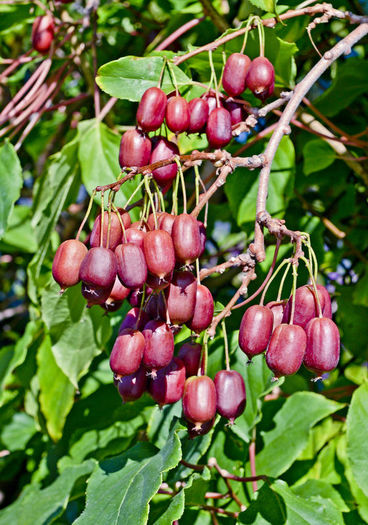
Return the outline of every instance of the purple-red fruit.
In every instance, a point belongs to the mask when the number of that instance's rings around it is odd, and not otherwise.
[[[87,301],[87,306],[88,308],[94,305],[103,305],[107,299],[108,299],[112,289],[112,286],[108,287],[100,287],[89,284],[82,282],[81,292],[83,296]]]
[[[98,247],[94,247],[89,250],[85,256],[80,266],[79,276],[80,280],[87,284],[97,287],[104,288],[108,288],[112,289],[117,273],[117,264],[114,252],[106,248]]]
[[[118,390],[121,397],[124,402],[134,401],[140,398],[146,390],[147,384],[147,378],[145,369],[141,366],[137,371],[132,374],[121,377],[118,383]]]
[[[209,113],[207,114],[211,114],[217,107],[223,107],[223,105],[221,101],[219,101],[219,106],[217,103],[217,98],[214,96],[209,96],[204,99],[208,102]]]
[[[176,144],[161,136],[157,136],[152,139],[152,151],[150,159],[150,164],[171,158],[176,155],[179,155],[179,150]],[[160,186],[164,186],[170,183],[175,179],[178,169],[176,162],[167,165],[153,170],[152,173],[154,179]]]
[[[183,213],[177,216],[173,224],[172,233],[172,239],[175,251],[175,255],[178,262],[187,265],[195,261],[201,252],[201,241],[199,227],[197,220],[193,216]]]
[[[226,108],[230,114],[231,120],[231,124],[234,125],[239,123],[245,120],[245,113],[243,104],[238,103],[234,101],[228,101],[225,105]]]
[[[109,215],[107,211],[104,212],[103,229],[103,245],[105,248],[107,244],[108,230],[109,232],[109,248],[114,251],[121,242],[122,236],[122,228],[117,213],[113,212],[110,215],[110,232],[109,229]],[[96,217],[90,237],[90,247],[99,247],[101,238],[101,213]],[[131,221],[129,214],[125,212],[120,214],[124,228],[129,228]]]
[[[340,340],[339,331],[335,323],[330,319],[326,317],[312,319],[306,326],[307,346],[304,358],[304,366],[320,375],[325,372],[333,370],[338,364],[340,353]]]
[[[193,133],[197,133],[202,132],[206,124],[209,113],[209,108],[207,100],[200,98],[195,98],[190,101],[188,105],[189,109],[189,123],[188,132]]]
[[[122,137],[120,145],[119,158],[119,163],[121,168],[136,166],[144,166],[150,164],[151,146],[151,142],[148,136],[140,130],[136,129],[132,129],[125,132]]]
[[[169,272],[169,273],[162,277],[162,278],[150,273],[148,273],[146,281],[146,284],[153,290],[157,293],[158,292],[168,287],[171,281],[172,277],[172,272]]]
[[[197,280],[191,272],[187,271],[174,272],[172,280],[165,293],[166,299],[167,309],[171,323],[175,325],[179,325],[187,322],[193,317],[194,313],[196,300]]]
[[[200,428],[196,425],[189,421],[186,421],[188,432],[188,437],[189,439],[193,439],[199,436],[205,435],[206,434],[213,428],[215,421],[215,417],[208,421],[202,424]]]
[[[186,377],[195,376],[198,374],[200,363],[202,348],[201,344],[197,343],[187,342],[181,346],[178,353],[178,357],[183,361],[186,371]]]
[[[129,243],[118,245],[115,251],[117,263],[117,270],[119,278],[125,287],[132,289],[140,288],[145,283],[147,276],[147,267],[143,251],[140,247],[135,244]]]
[[[131,291],[130,289],[125,287],[121,282],[118,276],[116,276],[114,284],[109,297],[107,301],[105,302],[110,303],[112,303],[118,301],[122,301],[126,299],[130,293]]]
[[[130,310],[127,313],[119,328],[119,335],[124,330],[128,328],[140,330],[140,332],[149,321],[149,316],[146,312],[142,310],[141,313],[139,307],[135,307]]]
[[[165,212],[160,216],[159,223],[159,229],[163,230],[167,232],[171,235],[172,233],[173,224],[175,220],[176,216]]]
[[[235,97],[241,94],[246,88],[246,79],[249,68],[251,64],[251,60],[248,56],[241,53],[233,53],[228,58],[225,65],[222,80],[222,84],[224,89],[231,97]]]
[[[257,305],[253,305],[246,310],[242,318],[239,331],[239,345],[242,350],[248,357],[250,359],[254,356],[263,352],[267,347],[271,336],[273,325],[273,314],[271,310],[265,306]]]
[[[198,334],[210,326],[213,318],[214,308],[214,303],[212,295],[209,289],[205,286],[198,283],[196,293],[196,299],[193,317],[189,320],[186,324],[192,331]]]
[[[183,362],[177,357],[173,357],[172,361],[165,367],[159,370],[155,379],[150,380],[149,387],[149,391],[153,399],[161,406],[167,404],[175,403],[182,398],[186,376],[185,375],[185,367]]]
[[[298,325],[282,324],[277,326],[272,335],[270,341],[266,354],[266,362],[268,366],[273,372],[276,377],[295,374],[299,369],[303,361],[305,353],[307,340],[305,330]]]
[[[203,254],[205,250],[206,242],[206,228],[202,222],[198,220],[198,223],[200,235],[200,239],[201,249],[199,255],[200,258]]]
[[[145,310],[149,317],[154,320],[166,320],[166,307],[164,298],[162,294],[158,293],[159,294],[152,294],[149,298],[147,303],[145,307]]]
[[[52,266],[52,274],[54,279],[61,286],[61,291],[76,284],[80,281],[79,274],[80,266],[88,251],[85,245],[81,241],[74,239],[63,241],[58,248],[55,254]]]
[[[48,52],[51,46],[52,42],[54,38],[54,18],[50,15],[38,16],[34,21],[32,29],[32,45],[35,50],[43,54]]]
[[[216,391],[214,382],[207,376],[192,376],[187,379],[185,383],[183,397],[182,401],[183,405],[183,413],[185,418],[194,424],[196,429],[200,429],[203,423],[210,421],[216,415]]]
[[[171,331],[167,324],[161,321],[152,320],[146,324],[142,333],[145,339],[145,346],[143,359],[143,363],[146,368],[151,370],[151,377],[155,378],[157,374],[157,370],[166,366],[169,364],[173,357],[174,347],[174,339]]]
[[[206,132],[207,137],[210,147],[218,149],[218,148],[222,148],[228,144],[231,140],[232,136],[232,126],[230,113],[224,108],[220,108],[215,109],[210,113],[207,121]]]
[[[314,289],[312,285],[306,285],[296,289],[295,296],[295,307],[293,323],[302,327],[305,328],[308,322],[312,319],[319,316],[319,311]],[[317,285],[318,294],[323,316],[326,317],[331,317],[331,303],[329,295],[326,289],[322,285]],[[287,324],[290,320],[292,302],[292,295],[288,301],[284,309],[283,322]]]
[[[147,233],[144,239],[144,254],[148,270],[161,279],[163,279],[175,268],[175,252],[172,238],[166,231],[160,230],[154,230]]]
[[[282,300],[284,301],[272,301],[266,304],[267,309],[268,308],[272,310],[273,316],[273,326],[272,331],[274,331],[276,327],[280,325],[282,323],[284,314],[284,310],[286,305],[286,300]]]
[[[164,92],[160,88],[152,87],[145,91],[139,104],[136,115],[138,124],[145,132],[157,130],[162,124],[164,120],[167,102],[167,98]]]
[[[184,131],[188,129],[190,119],[189,112],[188,103],[183,97],[179,96],[173,96],[168,100],[166,110],[166,123],[169,129],[175,133],[179,133]]]
[[[273,66],[267,58],[263,57],[256,57],[251,63],[247,73],[246,82],[247,86],[253,93],[257,97],[263,100],[272,95],[274,86],[275,75]]]
[[[146,232],[143,231],[136,228],[129,228],[127,229],[126,230],[126,242],[129,243],[134,244],[138,246],[143,250],[143,243]]]
[[[246,392],[243,378],[236,370],[221,370],[216,373],[214,381],[216,389],[217,411],[220,415],[230,420],[230,423],[233,424],[235,419],[241,415],[245,409],[246,399]]]
[[[141,364],[145,346],[145,339],[140,331],[129,328],[126,328],[120,332],[116,340],[110,355],[110,368],[117,377],[129,375],[137,371]]]

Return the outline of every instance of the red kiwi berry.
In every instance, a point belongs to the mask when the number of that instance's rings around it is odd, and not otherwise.
[[[188,431],[188,438],[191,439],[204,435],[210,432],[210,431],[213,427],[215,423],[216,417],[214,417],[209,421],[202,423],[202,424],[200,428],[195,424],[189,421],[186,421],[186,423]]]
[[[201,356],[202,348],[201,344],[192,342],[187,342],[182,345],[178,353],[178,357],[183,361],[186,371],[186,377],[195,376],[198,374],[198,370],[200,365],[200,360]]]
[[[136,329],[141,331],[144,327],[150,320],[149,316],[143,309],[140,313],[140,308],[135,307],[130,310],[127,313],[119,328],[119,334],[127,328]]]
[[[178,401],[182,398],[186,376],[185,375],[185,367],[183,362],[177,357],[173,357],[172,361],[165,367],[157,371],[157,377],[149,382],[149,392],[154,400],[161,406],[174,403]]]
[[[121,282],[118,276],[116,276],[114,284],[109,297],[108,302],[124,301],[129,295],[131,291],[130,289],[125,287]]]
[[[242,350],[247,356],[250,361],[254,356],[263,352],[267,347],[271,336],[273,325],[273,314],[271,310],[265,306],[257,305],[253,305],[246,310],[242,318],[239,331],[239,345]]]
[[[222,416],[229,419],[230,424],[233,424],[235,419],[241,415],[244,411],[246,402],[246,392],[243,378],[236,370],[221,370],[216,373],[214,381],[216,389],[217,408],[217,412]]]
[[[102,305],[106,302],[110,295],[113,286],[105,287],[100,287],[82,282],[81,292],[83,297],[87,300],[87,307],[89,308],[95,305]]]
[[[148,269],[151,273],[163,280],[175,267],[175,252],[172,237],[165,231],[159,230],[148,231],[144,239],[144,253]]]
[[[138,370],[141,364],[145,345],[145,340],[141,332],[130,328],[126,328],[120,332],[116,340],[110,355],[110,367],[116,377],[126,376],[132,374]]]
[[[121,168],[136,166],[144,166],[150,164],[151,147],[152,149],[151,141],[145,133],[137,129],[133,129],[125,132],[122,137],[120,145],[119,156],[119,163]]]
[[[198,226],[199,226],[200,238],[201,249],[199,255],[199,257],[201,257],[205,250],[207,237],[206,239],[206,228],[204,224],[201,221],[197,220]]]
[[[225,65],[223,73],[222,82],[223,87],[227,94],[233,97],[240,95],[246,88],[246,78],[251,62],[250,58],[242,53],[233,53],[228,58]]]
[[[207,121],[206,132],[207,137],[209,144],[211,148],[219,149],[224,147],[231,141],[232,137],[232,126],[230,113],[225,108],[221,107],[215,109],[210,113]]]
[[[194,275],[188,271],[181,271],[177,272],[174,272],[172,280],[165,292],[167,309],[171,323],[175,325],[184,324],[192,318],[194,314],[196,299],[197,281]]]
[[[55,26],[53,17],[50,15],[38,16],[34,21],[32,29],[32,45],[35,50],[43,54],[48,52],[51,46],[52,42],[54,38],[54,30]]]
[[[121,242],[122,238],[122,230],[119,218],[116,212],[112,212],[110,215],[110,231],[109,228],[109,214],[106,210],[104,213],[103,228],[103,246],[106,247],[107,245],[108,230],[109,232],[109,248],[114,251]],[[91,247],[99,247],[101,238],[101,213],[96,218],[94,223],[89,242]],[[129,214],[126,212],[119,212],[124,228],[129,228],[131,221]]]
[[[208,115],[209,115],[218,107],[223,107],[221,100],[219,100],[219,104],[218,106],[217,99],[215,96],[208,95],[210,96],[206,96],[205,100],[206,100],[208,105],[209,111]]]
[[[157,370],[166,366],[169,364],[173,357],[174,347],[174,337],[168,325],[164,322],[156,320],[151,320],[146,324],[142,333],[145,339],[145,346],[143,360],[144,366],[151,371],[150,376],[155,379],[157,375]]]
[[[207,100],[202,98],[195,98],[190,101],[188,105],[189,111],[189,120],[188,133],[199,133],[203,131],[205,127],[209,113],[209,106]]]
[[[194,217],[186,213],[183,213],[177,216],[173,224],[172,233],[172,238],[175,250],[175,255],[178,262],[187,265],[195,261],[201,252],[201,241],[198,223]]]
[[[297,325],[285,324],[280,324],[274,331],[271,337],[269,345],[266,354],[266,362],[268,366],[273,372],[276,378],[278,377],[295,374],[299,369],[302,364],[305,353],[307,340],[306,334],[303,328]]]
[[[265,57],[260,56],[254,59],[251,63],[247,73],[246,82],[248,88],[252,91],[254,95],[262,100],[264,100],[273,94],[274,83],[275,75],[273,66],[269,60]]]
[[[287,300],[283,300],[281,301],[272,301],[266,304],[267,309],[268,308],[272,310],[273,316],[273,326],[272,331],[274,331],[276,327],[280,325],[282,323],[284,315],[284,311],[286,304]]]
[[[54,279],[60,286],[62,293],[67,288],[75,285],[80,281],[79,274],[80,266],[88,251],[85,245],[77,239],[71,239],[63,242],[58,248],[55,255],[52,266],[52,274]]]
[[[140,288],[145,283],[147,276],[147,267],[143,251],[140,247],[135,244],[130,243],[126,243],[118,246],[115,251],[117,263],[117,271],[120,280],[125,287],[132,289]]]
[[[174,96],[168,99],[166,110],[166,123],[168,128],[175,133],[179,133],[187,130],[189,125],[190,119],[188,104],[184,98],[180,96]]]
[[[166,305],[165,300],[163,294],[159,293],[157,294],[152,294],[147,301],[147,303],[145,306],[145,311],[152,320],[166,320]]]
[[[339,331],[335,323],[330,319],[326,317],[312,319],[306,326],[307,346],[304,358],[304,365],[309,369],[321,376],[325,372],[333,370],[337,366],[340,355],[340,338]]]
[[[225,103],[225,107],[228,111],[230,114],[232,127],[233,126],[245,120],[245,116],[244,105],[234,101],[228,101]]]
[[[314,289],[312,285],[306,285],[296,289],[295,294],[295,307],[293,323],[302,327],[305,328],[309,321],[314,318],[319,316],[319,311]],[[322,285],[317,285],[318,294],[323,316],[328,317],[332,317],[331,308],[331,303],[329,295],[326,289]],[[287,324],[290,320],[292,301],[293,296],[291,296],[286,305],[284,311],[283,322]]]
[[[171,235],[172,233],[173,224],[175,220],[176,216],[165,212],[160,216],[159,223],[159,229],[163,230],[167,232]]]
[[[101,247],[94,247],[89,250],[85,256],[80,266],[79,277],[84,283],[89,284],[96,287],[112,289],[117,273],[117,264],[115,254],[109,249]]]
[[[148,272],[146,283],[155,293],[157,293],[167,288],[170,284],[172,277],[173,272],[170,272],[162,277],[158,277],[158,276]]]
[[[195,425],[194,430],[200,430],[203,424],[213,419],[216,413],[216,391],[214,382],[207,376],[192,376],[187,379],[185,383],[183,396],[182,400],[184,417]]]
[[[166,94],[159,88],[155,87],[151,87],[146,90],[143,95],[138,107],[136,116],[138,124],[143,131],[147,132],[157,130],[162,124],[164,120],[167,102]]]
[[[179,150],[176,144],[161,136],[157,136],[152,139],[152,152],[150,158],[150,164],[171,158],[176,155],[179,155]],[[170,183],[175,179],[178,169],[176,162],[167,165],[153,170],[152,175],[155,180],[160,186],[164,186]]]
[[[186,323],[187,327],[194,332],[198,334],[210,326],[213,318],[214,308],[214,301],[211,293],[209,289],[205,286],[198,283],[196,293],[196,299],[193,317]]]
[[[127,228],[125,234],[126,232],[126,242],[129,243],[134,244],[138,246],[143,250],[143,245],[144,239],[146,232],[143,231],[136,228]]]
[[[121,377],[117,385],[119,394],[124,402],[134,401],[140,398],[146,390],[147,386],[147,380],[146,371],[142,365],[137,371],[132,374]]]

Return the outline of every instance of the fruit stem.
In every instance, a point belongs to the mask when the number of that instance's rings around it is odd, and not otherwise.
[[[205,375],[206,375],[207,371],[208,348],[208,339],[209,337],[207,331],[204,335],[203,342],[200,359],[199,363],[198,376]]]
[[[179,173],[178,173],[175,180],[174,185],[172,197],[172,207],[171,214],[176,215],[178,214],[178,201],[177,196],[178,192],[179,178],[180,177]]]
[[[115,193],[110,190],[108,198],[108,224],[107,235],[106,248],[109,248],[110,237],[111,225],[111,214],[112,198]]]
[[[125,243],[127,242],[125,226],[124,225],[121,215],[118,210],[114,203],[112,201],[112,207],[115,213],[116,213],[122,229],[123,237]]]
[[[249,32],[250,27],[256,17],[252,16],[251,15],[248,19],[248,20],[245,27],[246,31],[244,34],[244,36],[243,43],[241,48],[240,53],[243,54],[245,49]]]
[[[218,109],[220,106],[218,88],[217,79],[215,70],[213,62],[212,51],[213,50],[209,50],[208,52],[209,60],[211,71],[211,79],[213,76],[214,86],[215,84],[215,89],[216,103]]]
[[[293,262],[292,265],[293,282],[292,291],[292,303],[290,319],[289,324],[292,325],[294,320],[295,306],[295,296],[297,281],[297,275],[298,277],[297,268],[297,262]]]
[[[126,203],[125,204],[124,209],[126,209],[126,208],[129,204],[133,198],[141,188],[143,186],[144,182],[144,176],[143,178],[140,182],[137,187],[134,191],[130,196]]]
[[[101,211],[100,230],[100,247],[103,247],[103,242],[104,230],[103,232],[104,226],[104,191],[102,191],[101,194]]]
[[[226,327],[225,319],[223,319],[221,323],[223,332],[224,342],[225,356],[226,370],[229,371],[230,369],[229,350],[228,345],[228,341]]]
[[[315,296],[315,300],[316,300],[318,306],[318,310],[319,318],[323,318],[322,308],[321,306],[319,294],[316,285],[316,281],[313,274],[309,261],[303,256],[299,257],[303,260],[310,275],[311,282],[313,287],[313,292]]]
[[[176,96],[179,96],[179,92],[176,78],[173,66],[169,60],[168,59],[167,64],[169,68],[170,73],[172,77],[173,84],[175,88]]]
[[[199,169],[198,165],[196,165],[194,166],[195,178],[195,200],[196,206],[198,205],[199,201],[199,181],[200,177],[199,173]]]
[[[282,278],[280,284],[278,292],[276,301],[279,302],[281,299],[282,292],[287,275],[291,266],[291,265],[290,261],[287,265],[286,269]]]
[[[146,289],[146,283],[144,283],[143,287],[142,298],[141,300],[139,312],[135,326],[135,330],[137,330],[139,325],[140,320],[143,309],[145,299]],[[153,292],[152,292],[149,297],[151,296]]]
[[[86,222],[88,218],[93,204],[94,198],[96,194],[96,190],[93,190],[90,198],[86,213],[83,219],[79,228],[76,236],[76,240],[79,240],[80,236],[81,233]]]
[[[259,289],[257,290],[256,295],[258,295],[264,286],[264,290],[261,297],[260,301],[260,305],[263,305],[265,297],[266,294],[270,284],[278,273],[283,263],[282,263],[273,275],[272,277],[272,274],[276,264],[279,249],[281,242],[281,238],[277,238],[275,250],[272,262],[269,270],[263,283]],[[248,302],[252,299],[248,297],[247,302]]]
[[[258,17],[257,18],[257,26],[259,35],[259,39],[260,51],[259,56],[264,57],[264,50],[265,44],[264,29],[263,25]]]
[[[159,79],[158,83],[158,87],[161,88],[163,77],[167,62],[167,58],[165,55],[163,58],[163,65],[161,70]]]
[[[187,199],[185,183],[184,176],[181,165],[180,160],[177,158],[175,158],[175,160],[177,164],[180,178],[182,190],[183,200],[183,213],[187,214]]]
[[[160,207],[162,212],[165,212],[165,204],[163,195],[155,179],[153,177],[152,181],[155,187],[158,198],[160,203]]]
[[[147,176],[144,177],[145,182],[145,186],[149,199],[151,205],[152,211],[154,218],[154,222],[155,228],[157,231],[158,227],[157,216],[155,207],[152,193],[150,188],[150,184]]]
[[[256,470],[256,465],[255,461],[256,453],[256,427],[254,427],[252,433],[252,438],[251,442],[249,446],[249,458],[250,466],[252,477],[257,479]],[[258,490],[257,480],[253,478],[252,482],[252,487],[254,493]]]

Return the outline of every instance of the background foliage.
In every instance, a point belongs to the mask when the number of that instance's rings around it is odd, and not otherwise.
[[[232,367],[244,375],[247,391],[247,409],[232,428],[219,419],[210,434],[190,441],[180,420],[180,403],[159,410],[148,396],[123,406],[112,382],[108,358],[121,319],[128,306],[108,316],[97,306],[88,310],[77,286],[60,295],[51,275],[52,258],[59,243],[75,234],[94,186],[113,182],[119,174],[118,151],[122,130],[134,124],[136,105],[146,87],[155,84],[163,63],[162,54],[152,50],[181,25],[203,14],[208,2],[181,0],[113,2],[101,0],[97,12],[97,58],[102,105],[112,96],[120,99],[103,120],[94,117],[92,25],[84,24],[56,55],[50,72],[55,72],[80,43],[86,45],[78,60],[72,61],[53,103],[85,95],[71,104],[44,113],[21,144],[7,134],[0,144],[0,255],[2,343],[0,353],[0,481],[1,499],[0,524],[92,523],[167,524],[179,519],[181,524],[205,525],[215,519],[204,505],[220,507],[231,515],[215,514],[218,523],[291,524],[351,524],[368,523],[368,420],[367,416],[368,306],[367,126],[368,119],[366,42],[362,41],[324,75],[307,95],[322,114],[315,119],[331,130],[327,117],[348,138],[359,136],[360,147],[353,140],[345,146],[293,124],[291,136],[283,139],[272,167],[268,212],[286,219],[289,229],[309,231],[320,263],[319,282],[326,284],[333,295],[334,314],[342,336],[342,356],[339,368],[317,384],[305,369],[275,386],[262,355],[250,367],[237,345],[237,332],[242,311],[236,310],[228,321]],[[209,209],[207,250],[201,263],[210,266],[244,250],[253,236],[257,172],[238,169],[214,198]],[[294,87],[318,59],[305,30],[309,17],[297,17],[266,31],[266,55],[275,63],[276,93]],[[26,2],[0,5],[0,56],[8,60],[30,49],[31,23],[42,10]],[[259,482],[255,494],[250,483],[229,482],[244,511],[234,499],[206,500],[206,492],[228,492],[224,479],[208,466],[197,472],[178,462],[206,464],[211,456],[233,475],[250,475],[249,445],[255,442],[257,474],[268,475],[269,482]],[[251,14],[275,13],[275,2],[266,0],[215,1],[213,5],[228,28]],[[193,81],[209,82],[210,72],[206,54],[195,56],[175,71],[184,95],[191,98],[199,92]],[[206,43],[221,35],[215,18],[207,17],[164,52],[168,56]],[[350,32],[348,23],[334,19],[313,29],[313,38],[322,53]],[[0,87],[0,106],[4,108],[44,57],[39,56],[35,62],[24,63]],[[205,280],[219,303],[227,303],[240,281],[233,270]],[[228,148],[234,153],[243,143],[246,156],[263,152],[267,139],[255,140],[259,131],[277,121],[271,113],[263,124]],[[55,4],[65,22],[90,20],[92,11],[81,0],[69,5]],[[220,331],[210,345],[209,376],[224,366],[223,337]],[[267,260],[258,267],[258,278],[249,291],[259,287],[272,259],[274,239],[268,238]],[[365,2],[337,0],[333,6],[363,14],[367,7]],[[122,205],[138,182],[125,183],[116,202]],[[181,152],[199,147],[197,138],[181,138]],[[257,55],[257,34],[251,34],[246,48],[251,58]],[[176,491],[171,496],[155,494],[163,481]],[[231,40],[225,52],[239,51],[242,39]],[[222,58],[220,49],[213,53],[217,73],[221,72]],[[303,104],[298,116],[299,123],[313,113]],[[298,4],[291,0],[276,7],[279,14]],[[169,74],[162,85],[167,93],[173,89]],[[283,245],[280,258],[290,254],[290,245]],[[254,105],[260,104],[249,94],[244,95]],[[176,343],[189,335],[182,332]],[[270,289],[270,301],[277,291]]]

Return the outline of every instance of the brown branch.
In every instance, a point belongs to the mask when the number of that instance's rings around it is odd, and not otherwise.
[[[155,49],[157,51],[163,50],[165,49],[181,36],[200,23],[206,18],[204,16],[199,18],[195,18],[180,27],[160,43]]]

